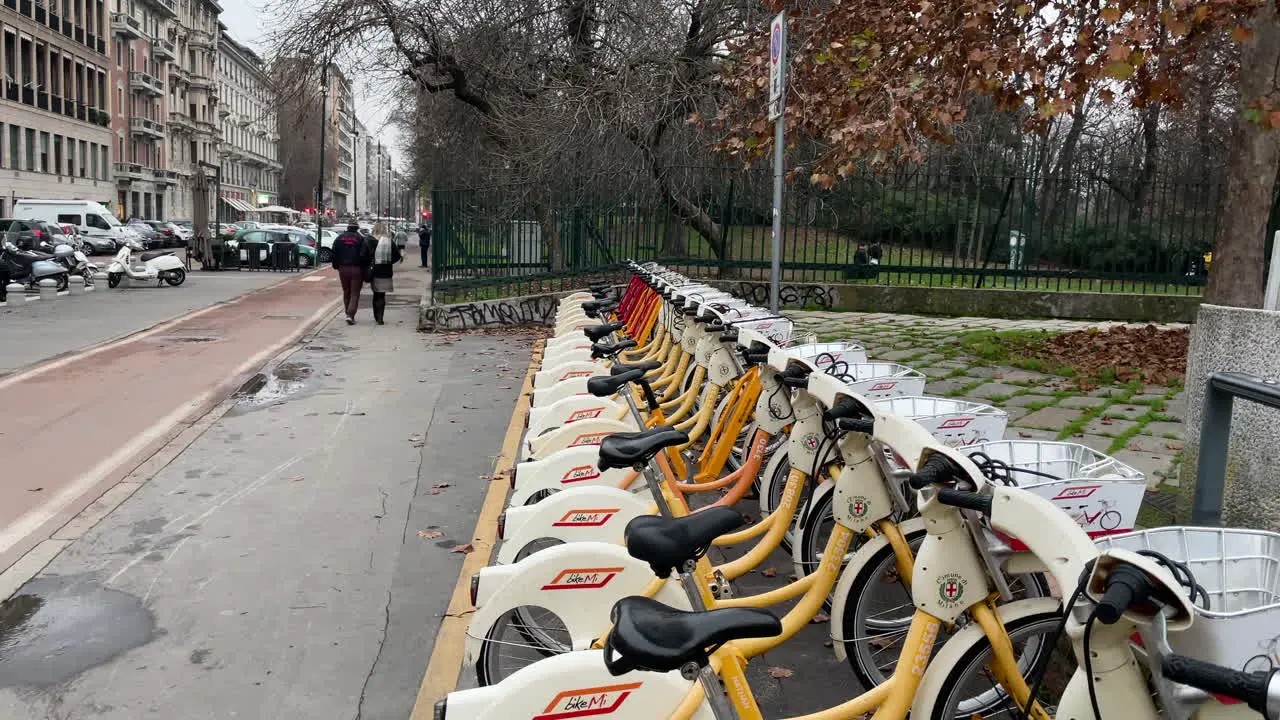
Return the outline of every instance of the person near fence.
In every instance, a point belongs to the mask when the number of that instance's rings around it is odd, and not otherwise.
[[[393,291],[393,265],[402,261],[403,257],[398,244],[392,239],[385,236],[378,239],[373,255],[373,261],[371,273],[371,287],[373,294],[373,310],[375,321],[378,325],[383,325],[386,302],[386,294]]]
[[[431,241],[431,230],[428,224],[422,223],[417,230],[419,241],[421,268],[427,268],[429,264],[429,253]]]
[[[332,266],[337,271],[342,289],[344,306],[348,324],[353,326],[359,303],[359,298],[366,272],[372,265],[373,253],[368,242],[360,232],[359,226],[353,222],[348,225],[347,230],[335,239],[332,248]]]

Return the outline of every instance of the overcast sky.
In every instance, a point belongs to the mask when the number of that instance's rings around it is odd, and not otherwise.
[[[391,98],[379,96],[370,86],[387,85],[371,83],[350,68],[341,68],[352,79],[358,117],[371,134],[381,135],[383,143],[393,148],[393,164],[399,170],[406,170],[397,147],[400,138],[394,128],[387,126],[387,118],[391,104]],[[266,24],[262,16],[263,0],[222,0],[223,13],[220,18],[233,38],[264,56],[270,55],[270,48],[262,47],[263,37],[262,29]]]

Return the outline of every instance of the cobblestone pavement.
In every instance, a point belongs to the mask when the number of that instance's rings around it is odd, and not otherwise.
[[[925,393],[989,404],[1003,409],[1009,416],[1008,438],[1051,439],[1077,442],[1111,455],[1145,473],[1153,492],[1148,494],[1148,505],[1166,514],[1171,512],[1184,438],[1185,394],[1181,387],[1150,386],[1095,380],[1090,391],[1061,375],[996,364],[965,352],[960,338],[977,331],[1045,330],[1063,332],[1095,327],[1103,330],[1126,323],[1061,320],[1014,320],[987,318],[950,318],[872,313],[799,312],[791,314],[801,330],[812,332],[822,341],[855,340],[865,347],[870,359],[902,363],[928,376]],[[1186,324],[1166,324],[1159,328],[1186,328]],[[1159,523],[1159,517],[1150,517],[1146,523]]]

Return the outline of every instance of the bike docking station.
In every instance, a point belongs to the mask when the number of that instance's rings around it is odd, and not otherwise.
[[[1089,603],[1107,602],[1093,585],[1119,561],[1160,579],[1178,574],[1149,559],[1152,550],[1197,574],[1213,609],[1195,610],[1201,632],[1172,636],[1173,652],[1232,668],[1280,654],[1280,534],[1190,527],[1134,531],[1147,486],[1145,474],[1107,454],[1073,442],[1006,439],[1009,413],[990,404],[925,395],[925,376],[905,365],[869,359],[858,341],[819,342],[788,319],[654,264],[632,265],[633,279],[620,293],[596,286],[561,299],[555,333],[530,368],[499,464],[510,482],[491,486],[475,535],[490,556],[466,563],[447,616],[466,623],[462,636],[442,630],[411,719],[548,720],[603,715],[652,720],[757,720],[764,716],[748,689],[744,664],[816,620],[825,606],[834,655],[851,664],[865,694],[813,717],[862,718],[880,706],[888,719],[939,716],[951,676],[982,639],[995,623],[1056,625],[1072,587],[1089,587]],[[740,597],[733,583],[779,551],[790,553],[796,574],[753,596]],[[906,620],[886,619],[864,596],[883,585],[906,586]],[[858,628],[902,638],[898,671],[865,652],[876,640]],[[1217,380],[1229,392],[1280,407],[1280,388]],[[750,493],[758,497],[760,519],[747,526],[736,504]],[[715,566],[708,550],[741,545],[745,552]],[[935,657],[941,627],[969,612],[972,622],[956,626]],[[1022,660],[1009,655],[995,672],[1018,671]],[[798,599],[780,620],[767,606]],[[1210,410],[1226,416],[1229,427],[1230,399],[1220,399]],[[1185,606],[1167,629],[1189,628]],[[1149,652],[1169,654],[1153,634]],[[1117,648],[1136,633],[1123,626]]]

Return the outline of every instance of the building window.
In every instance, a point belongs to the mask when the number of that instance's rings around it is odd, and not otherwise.
[[[22,131],[21,127],[9,124],[9,142],[8,146],[9,152],[8,167],[15,170],[21,170],[20,153],[20,136]]]
[[[62,151],[63,147],[62,143],[63,139],[60,135],[53,135],[53,142],[54,170],[55,174],[61,175],[63,166],[62,161],[63,155]]]
[[[81,140],[79,143],[79,151],[78,155],[79,161],[79,177],[84,178],[86,177],[86,165],[87,145],[86,141]]]
[[[36,170],[36,131],[29,127],[26,131],[26,164],[24,169],[31,171]]]
[[[98,179],[98,143],[89,143],[90,155],[89,159],[91,176],[94,180]]]
[[[50,172],[49,167],[49,148],[50,134],[46,132],[40,132],[40,171],[46,173]]]
[[[109,149],[107,145],[100,145],[101,161],[100,165],[102,169],[102,175],[99,179],[106,180],[109,170],[109,157],[108,153]]]

